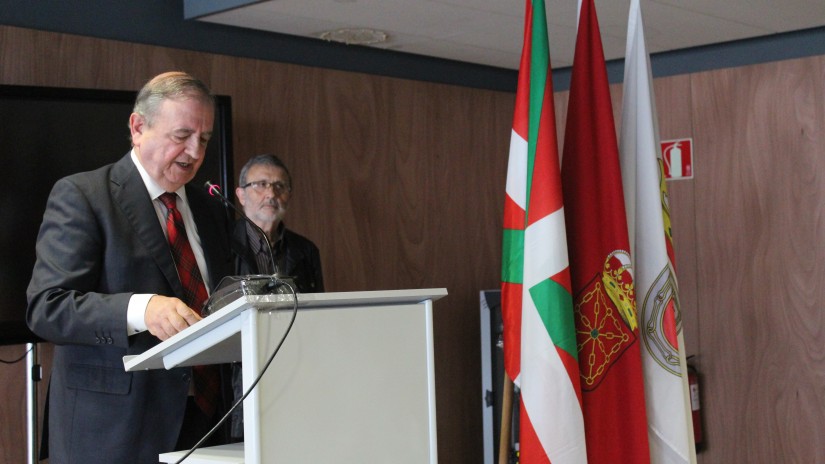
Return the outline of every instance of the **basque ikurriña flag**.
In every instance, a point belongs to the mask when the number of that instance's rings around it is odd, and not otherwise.
[[[524,42],[521,60],[507,176],[504,222],[502,285],[502,313],[504,324],[504,350],[506,371],[520,389],[520,462],[524,464],[545,463],[586,463],[586,455],[567,251],[564,214],[561,190],[545,7],[543,0],[527,0]]]
[[[687,464],[696,462],[692,420],[686,375],[686,363],[679,307],[678,286],[675,273],[668,197],[664,174],[649,58],[645,44],[642,15],[639,0],[631,0],[629,17],[623,88],[622,124],[620,149],[622,174],[636,289],[642,347],[642,356],[651,460],[652,464]]]
[[[574,300],[588,460],[590,464],[649,464],[649,454],[638,323],[616,135],[601,38],[593,0],[582,0],[569,97],[562,165],[562,180],[569,249],[572,292]]]

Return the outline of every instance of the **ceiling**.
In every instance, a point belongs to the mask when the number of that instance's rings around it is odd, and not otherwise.
[[[227,2],[198,2],[198,20],[220,24],[320,39],[324,32],[342,29],[368,29],[385,32],[388,40],[368,46],[396,51],[517,70],[522,44],[525,0],[279,0],[255,1],[235,0],[234,4],[246,4],[226,11]],[[641,0],[647,46],[650,54],[811,28],[825,25],[825,4],[819,0]],[[576,26],[577,0],[546,0],[551,59],[554,69],[572,66]],[[595,0],[606,60],[624,57],[629,0]],[[203,8],[208,4],[221,4],[218,9]]]

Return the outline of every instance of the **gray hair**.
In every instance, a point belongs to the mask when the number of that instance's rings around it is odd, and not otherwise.
[[[175,71],[161,74],[149,80],[139,92],[136,99],[133,111],[145,118],[147,125],[151,127],[163,101],[169,99],[182,100],[190,98],[196,98],[214,107],[215,99],[208,87],[200,80],[184,72]]]
[[[239,186],[244,186],[247,182],[247,176],[248,172],[253,166],[262,165],[267,165],[283,169],[286,174],[289,185],[287,186],[292,188],[292,180],[291,175],[285,164],[274,154],[263,154],[252,157],[242,168],[239,177]]]

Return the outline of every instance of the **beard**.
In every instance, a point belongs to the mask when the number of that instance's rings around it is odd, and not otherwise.
[[[279,202],[275,202],[271,203],[266,203],[261,205],[254,216],[257,220],[263,223],[277,223],[282,221],[286,214],[287,210],[287,206]]]

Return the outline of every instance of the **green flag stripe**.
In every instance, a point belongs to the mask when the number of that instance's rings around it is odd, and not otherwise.
[[[550,279],[547,279],[529,289],[530,293],[539,314],[554,344],[565,351],[575,359],[578,359],[578,353],[573,316],[573,306],[572,297],[563,286]]]
[[[524,249],[524,239],[525,235],[523,230],[503,229],[503,242],[502,281],[510,283],[523,283]]]
[[[540,129],[540,116],[542,112],[548,74],[549,50],[544,2],[534,2],[533,7],[533,18],[531,36],[530,85],[528,135],[527,182],[526,188],[527,200],[527,210],[529,212],[531,188],[538,136]],[[525,214],[526,222],[530,214]],[[551,107],[549,111],[555,111]]]

